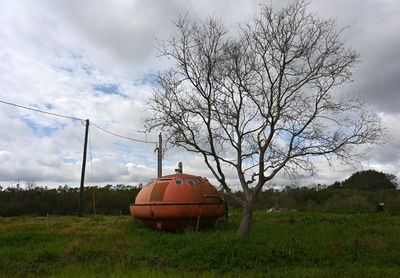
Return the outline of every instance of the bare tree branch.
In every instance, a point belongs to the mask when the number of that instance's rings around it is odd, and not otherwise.
[[[245,215],[238,233],[249,233],[252,213],[259,193],[268,181],[272,180],[280,171],[313,171],[313,157],[321,156],[327,159],[337,158],[345,161],[353,159],[358,145],[378,143],[382,129],[378,117],[361,101],[350,96],[343,96],[338,93],[341,87],[352,81],[352,70],[358,62],[359,56],[354,50],[347,48],[341,40],[341,34],[345,29],[338,29],[334,19],[321,19],[306,11],[307,2],[301,0],[290,3],[278,11],[268,6],[261,6],[261,13],[253,18],[248,24],[242,25],[238,34],[230,36],[227,28],[217,19],[211,18],[203,22],[191,22],[188,16],[181,17],[175,24],[179,32],[159,47],[160,54],[173,60],[176,64],[171,69],[159,74],[157,86],[148,104],[153,114],[146,119],[148,129],[162,129],[171,144],[202,155],[205,163],[225,191],[243,206]],[[243,200],[232,194],[226,175],[227,167],[233,167],[244,192]]]

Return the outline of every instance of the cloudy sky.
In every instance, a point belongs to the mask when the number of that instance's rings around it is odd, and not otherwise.
[[[258,13],[260,0],[220,0],[107,0],[46,0],[28,1],[0,0],[0,100],[55,113],[86,119],[109,131],[133,138],[150,141],[157,141],[157,134],[143,135],[142,116],[146,110],[145,101],[150,96],[155,74],[168,66],[167,62],[159,57],[155,48],[157,41],[167,38],[174,30],[172,22],[181,14],[189,12],[190,16],[200,20],[210,16],[217,16],[234,29],[238,22],[243,21]],[[305,183],[329,183],[346,178],[356,170],[373,169],[400,176],[400,50],[400,0],[314,0],[309,6],[310,10],[322,17],[336,18],[340,26],[351,26],[344,36],[347,45],[360,53],[362,62],[356,70],[355,80],[346,90],[357,93],[373,106],[389,130],[389,141],[386,145],[371,148],[361,162],[353,165],[343,165],[339,163],[330,168],[323,160],[318,165],[318,176],[298,178]],[[4,187],[33,180],[38,185],[56,186],[66,184],[73,186],[79,185],[84,134],[84,126],[81,121],[49,116],[0,103],[0,184]],[[86,184],[122,183],[133,184],[144,182],[156,175],[156,163],[155,144],[138,143],[115,137],[91,126],[86,180]],[[166,152],[164,174],[171,173],[179,161],[183,161],[185,172],[211,177],[199,157],[194,157],[180,150]],[[286,183],[285,178],[281,177],[280,182]],[[275,5],[282,1],[271,1]]]

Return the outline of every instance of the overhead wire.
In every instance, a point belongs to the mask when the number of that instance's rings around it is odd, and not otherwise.
[[[133,141],[143,143],[147,143],[156,144],[158,143],[154,141],[150,141],[144,140],[136,139],[121,135],[118,134],[107,130],[97,125],[92,122],[90,122],[90,125],[92,125],[102,131],[117,137]]]
[[[76,117],[69,116],[51,112],[41,110],[13,103],[0,100],[0,104],[1,103],[9,105],[16,107],[33,111],[54,116],[70,119],[74,120],[78,120],[82,122],[84,121],[84,119]],[[137,142],[144,143],[156,144],[158,143],[154,141],[142,140],[133,138],[121,135],[114,132],[109,131],[99,126],[92,122],[88,124],[92,125],[102,131],[114,136],[125,139]]]
[[[13,103],[1,100],[0,99],[0,103],[28,110],[45,114],[58,117],[66,118],[68,119],[81,121],[83,123],[85,120],[81,118],[69,116],[61,114],[45,111]],[[101,127],[94,123],[87,120],[89,124],[104,132],[114,136],[128,140],[135,141],[133,142],[145,143],[156,144],[157,147],[158,142],[152,141],[148,141],[147,138],[147,133],[146,136],[146,140],[142,140],[129,137],[118,134],[114,132],[112,132]],[[89,135],[89,150],[91,169],[91,174],[92,194],[93,210],[93,214],[96,215],[95,200],[94,184],[93,171],[93,159],[91,147],[91,135]]]
[[[83,119],[75,117],[68,116],[60,114],[50,112],[37,109],[20,105],[8,102],[1,100],[0,99],[0,103],[1,103],[17,107],[33,111],[42,113],[47,114],[54,116],[66,118],[74,120],[84,121]]]
[[[78,120],[84,123],[84,119],[65,115],[60,114],[46,111],[25,106],[0,100],[0,103],[28,110],[45,114],[53,116],[65,118],[73,120]],[[146,135],[146,140],[142,140],[129,137],[118,134],[114,132],[109,131],[103,128],[92,122],[88,121],[90,126],[91,125],[104,132],[117,137],[136,142],[143,143],[157,144],[159,142],[152,141],[148,141]],[[93,175],[93,160],[91,146],[91,135],[89,135],[89,151],[91,167],[91,176],[92,192],[93,212],[96,216],[95,201]]]

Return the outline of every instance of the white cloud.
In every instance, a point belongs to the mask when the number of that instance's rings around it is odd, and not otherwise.
[[[156,39],[165,39],[174,30],[172,21],[189,10],[191,17],[202,19],[211,16],[221,17],[235,31],[236,23],[258,12],[259,1],[180,1],[146,0],[142,1],[108,0],[95,1],[61,0],[18,1],[6,0],[0,2],[0,99],[40,109],[90,120],[106,129],[126,136],[140,139],[157,140],[157,134],[145,135],[137,131],[143,129],[142,116],[146,111],[145,102],[151,92],[152,76],[169,62],[156,57]],[[396,85],[398,37],[399,4],[395,1],[337,1],[315,0],[309,7],[325,17],[337,17],[341,25],[353,24],[346,36],[348,43],[361,51],[363,62],[352,90],[362,93],[383,112],[382,116],[392,133],[392,137],[388,145],[373,149],[363,167],[370,167],[399,175],[400,131],[397,124],[400,118],[397,108],[398,93]],[[3,186],[20,179],[46,183],[79,185],[84,132],[84,126],[78,121],[52,117],[0,104],[0,177]],[[144,182],[156,175],[155,144],[142,144],[116,138],[91,126],[90,131],[93,162],[93,180],[97,183],[124,183],[128,184]],[[200,157],[179,150],[166,153],[164,174],[172,173],[178,161],[184,161],[184,172],[208,177],[214,184],[218,185]],[[358,166],[347,168],[339,164],[330,169],[323,161],[318,166],[319,176],[312,178],[304,177],[303,182],[330,183],[352,173]],[[118,93],[108,94],[94,88],[107,85],[116,88]],[[227,169],[227,177],[230,184],[237,184],[234,169]],[[91,166],[88,159],[86,180],[91,183]],[[283,176],[279,176],[276,183],[286,184],[287,179]]]

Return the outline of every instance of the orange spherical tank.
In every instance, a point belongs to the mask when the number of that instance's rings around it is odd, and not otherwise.
[[[209,183],[207,179],[197,176],[185,174],[175,174],[155,179],[146,184],[138,194],[136,198],[135,203],[130,205],[131,214],[136,218],[140,219],[143,223],[153,228],[161,230],[169,230],[173,231],[180,230],[190,227],[195,229],[207,227],[215,223],[216,219],[228,213],[226,204],[213,186]]]

